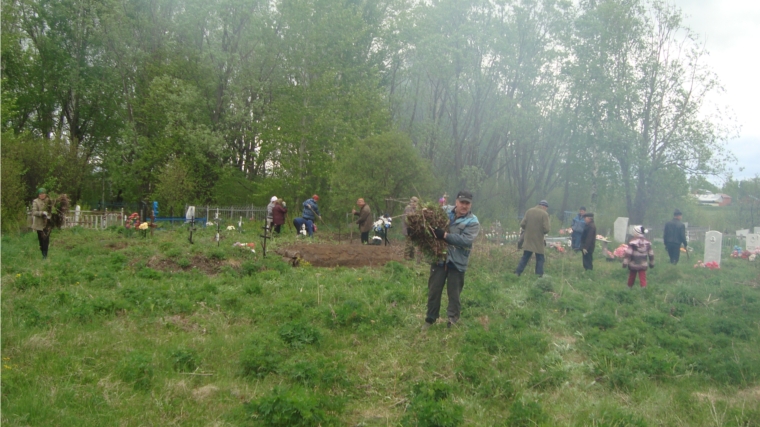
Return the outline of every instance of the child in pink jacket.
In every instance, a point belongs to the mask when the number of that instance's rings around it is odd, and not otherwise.
[[[635,226],[633,230],[634,234],[634,238],[629,242],[624,257],[623,268],[629,268],[629,275],[627,285],[632,289],[637,273],[639,277],[641,288],[647,287],[646,272],[647,268],[654,268],[654,255],[651,243],[643,237],[647,231],[643,226]]]

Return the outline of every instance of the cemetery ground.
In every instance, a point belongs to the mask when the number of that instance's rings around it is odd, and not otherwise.
[[[426,301],[427,265],[392,260],[383,266],[320,268],[303,261],[295,268],[271,251],[295,242],[294,235],[274,240],[267,258],[231,244],[237,239],[260,240],[231,234],[217,247],[210,230],[198,231],[191,246],[184,231],[157,231],[153,237],[127,236],[118,230],[94,231],[72,229],[53,232],[49,259],[42,263],[34,233],[2,235],[2,424],[9,426],[246,426],[392,426],[759,426],[760,417],[760,263],[724,257],[720,270],[693,268],[697,255],[672,267],[661,244],[655,246],[657,267],[649,272],[649,288],[626,288],[627,271],[617,262],[605,262],[598,250],[594,272],[583,272],[579,254],[549,252],[544,278],[527,273],[518,279],[512,272],[519,257],[515,247],[477,243],[466,278],[461,325],[448,330],[441,322],[425,333],[420,332]]]

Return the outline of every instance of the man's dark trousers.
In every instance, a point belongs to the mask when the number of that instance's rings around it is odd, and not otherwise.
[[[47,255],[49,246],[49,236],[50,238],[49,230],[37,230],[39,246],[42,254],[46,259]]]
[[[427,312],[425,321],[432,324],[438,319],[440,312],[441,301],[444,284],[446,283],[448,299],[447,317],[455,323],[459,320],[461,307],[460,300],[460,294],[464,285],[464,277],[465,273],[458,270],[454,267],[452,263],[446,264],[432,264],[428,284],[429,290],[427,308]]]
[[[680,247],[681,247],[680,243],[668,243],[667,245],[666,243],[666,248],[669,255],[671,265],[672,264],[676,264],[679,262],[680,256]]]
[[[368,244],[369,240],[369,233],[368,231],[366,232],[361,232],[361,243],[364,244]]]
[[[517,275],[521,275],[526,266],[534,252],[524,251],[523,255],[521,259],[515,272]],[[535,273],[541,277],[544,273],[543,267],[545,259],[544,254],[540,254],[536,253],[536,262]]]
[[[585,270],[593,270],[593,253],[589,252],[584,254],[583,255],[583,266]]]

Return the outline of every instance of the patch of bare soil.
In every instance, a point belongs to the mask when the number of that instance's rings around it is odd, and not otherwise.
[[[208,275],[215,275],[221,270],[222,266],[228,265],[236,269],[240,267],[240,262],[235,260],[216,260],[208,258],[202,255],[195,255],[191,260],[190,266],[185,267],[181,267],[177,262],[172,259],[154,256],[149,259],[146,266],[155,270],[175,272],[182,271],[188,271],[196,268]]]
[[[290,262],[300,259],[308,262],[315,267],[335,267],[339,266],[350,267],[373,267],[382,266],[391,261],[403,261],[403,245],[396,243],[395,245],[379,246],[356,244],[301,244],[280,248],[276,252]]]

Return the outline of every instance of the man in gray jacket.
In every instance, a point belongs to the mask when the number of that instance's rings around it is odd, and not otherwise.
[[[464,276],[466,271],[473,242],[480,230],[480,225],[476,216],[471,213],[472,194],[468,191],[464,190],[459,192],[456,198],[454,208],[449,213],[450,222],[447,231],[439,228],[434,230],[435,238],[445,240],[447,244],[447,253],[445,262],[432,263],[428,283],[429,290],[426,317],[422,329],[426,330],[437,321],[440,313],[441,298],[444,285],[447,285],[448,304],[447,313],[448,320],[447,328],[457,324],[461,312],[460,295],[464,285]]]

